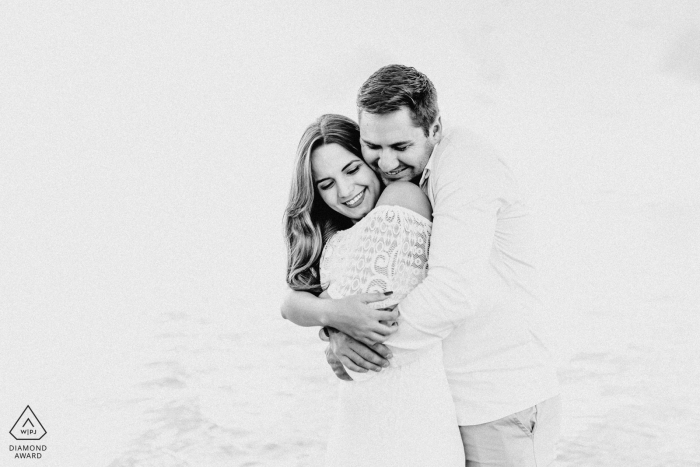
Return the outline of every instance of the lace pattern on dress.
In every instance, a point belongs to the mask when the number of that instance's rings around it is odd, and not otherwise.
[[[321,285],[333,299],[360,293],[393,291],[393,295],[383,301],[370,304],[373,308],[382,308],[396,304],[423,280],[427,273],[429,244],[432,223],[412,210],[398,206],[381,205],[374,208],[370,213],[349,229],[336,233],[325,246],[320,263]]]

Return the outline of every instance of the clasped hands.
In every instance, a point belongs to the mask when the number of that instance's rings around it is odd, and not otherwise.
[[[345,380],[352,380],[345,370],[345,367],[355,372],[380,371],[382,367],[387,367],[392,356],[390,349],[382,343],[398,330],[397,320],[400,313],[395,305],[385,309],[373,309],[366,304],[385,300],[390,293],[365,293],[351,296],[335,300],[332,327],[326,327],[329,331],[329,344],[325,352],[327,361],[338,378]]]

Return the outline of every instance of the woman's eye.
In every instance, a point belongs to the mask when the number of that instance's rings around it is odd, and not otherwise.
[[[350,174],[354,174],[358,172],[360,167],[359,165],[358,165],[353,168],[347,171],[349,172],[346,173]]]
[[[319,187],[320,190],[325,190],[329,188],[333,185],[333,183],[330,183],[320,186]]]

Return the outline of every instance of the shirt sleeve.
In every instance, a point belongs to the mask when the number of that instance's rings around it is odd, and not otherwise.
[[[489,259],[492,251],[499,207],[501,203],[499,193],[503,183],[503,170],[497,157],[491,150],[479,142],[462,137],[447,142],[431,175],[434,199],[433,225],[429,255],[429,267],[427,277],[400,302],[399,309],[404,325],[413,328],[405,335],[412,335],[414,342],[421,333],[427,341],[442,339],[474,313],[483,297],[484,287],[493,271],[489,268]]]

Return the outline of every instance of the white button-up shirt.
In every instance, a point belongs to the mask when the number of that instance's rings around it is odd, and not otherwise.
[[[446,134],[435,148],[423,173],[420,184],[433,206],[433,221],[427,277],[400,302],[399,307],[402,330],[386,343],[414,349],[443,338],[444,361],[460,425],[473,425],[493,421],[532,406],[559,393],[557,378],[547,350],[528,321],[528,315],[538,302],[534,293],[536,276],[531,260],[530,217],[512,173],[501,159],[472,133],[460,131]]]

